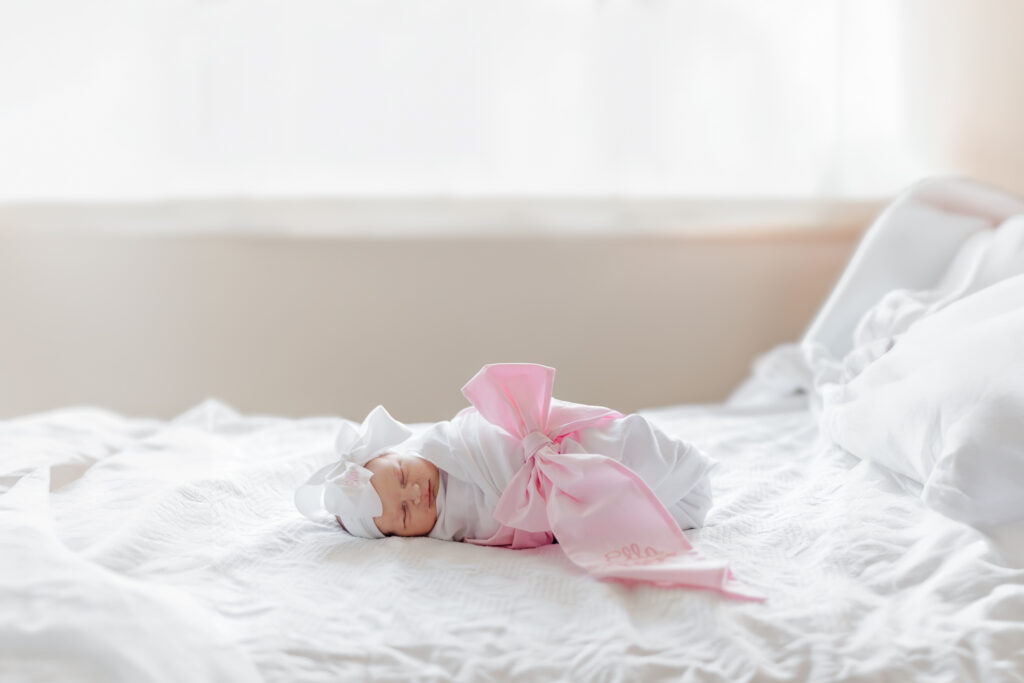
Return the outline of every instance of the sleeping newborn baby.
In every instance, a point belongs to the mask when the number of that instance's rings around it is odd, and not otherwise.
[[[312,518],[326,511],[351,535],[374,539],[389,536],[428,536],[443,540],[528,549],[557,540],[570,559],[600,577],[709,588],[736,597],[750,597],[732,587],[732,577],[725,564],[709,562],[695,553],[680,530],[701,526],[712,502],[708,474],[714,464],[694,446],[664,433],[638,414],[626,416],[606,408],[562,402],[551,398],[554,369],[532,364],[486,365],[462,390],[472,405],[451,419],[414,433],[377,406],[358,429],[346,423],[335,443],[340,460],[315,472],[294,494],[300,512]]]
[[[524,461],[522,442],[485,418],[475,408],[467,408],[450,421],[438,422],[416,436],[380,406],[372,411],[357,432],[347,425],[335,442],[340,461],[318,471],[295,495],[299,510],[312,517],[326,508],[350,534],[367,538],[391,536],[423,536],[452,541],[482,541],[492,539],[501,526],[492,516],[498,500]],[[596,424],[567,434],[558,443],[561,453],[600,454],[625,465],[645,481],[682,530],[701,526],[712,502],[708,474],[714,464],[694,446],[664,433],[640,415],[623,416],[600,408],[608,417]],[[574,405],[551,399],[555,407]]]

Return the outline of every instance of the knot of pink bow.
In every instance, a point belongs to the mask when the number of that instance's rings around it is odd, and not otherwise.
[[[524,454],[524,458],[528,460],[534,456],[540,449],[554,446],[552,439],[543,432],[539,431],[532,431],[525,436],[522,440],[522,449]]]

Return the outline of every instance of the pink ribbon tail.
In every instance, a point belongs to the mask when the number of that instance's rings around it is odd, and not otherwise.
[[[762,601],[761,596],[737,582],[726,564],[701,557],[692,547],[672,517],[642,479],[629,468],[605,456],[596,455],[562,454],[551,450],[537,454],[535,465],[552,484],[545,502],[551,529],[568,557],[595,577],[710,590],[734,598]]]

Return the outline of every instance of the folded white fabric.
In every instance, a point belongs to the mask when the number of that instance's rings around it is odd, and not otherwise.
[[[814,384],[821,394],[825,385],[848,382],[892,348],[896,340],[916,323],[969,295],[993,284],[1024,272],[1024,215],[1010,218],[994,229],[986,229],[967,238],[953,256],[952,262],[932,287],[917,289],[896,288],[889,291],[859,318],[852,335],[852,349],[837,360],[825,346],[806,340],[802,344],[804,358],[815,374]]]
[[[934,288],[948,269],[966,240],[979,233],[988,233],[1013,217],[1024,214],[1024,199],[964,178],[936,178],[923,181],[909,188],[891,203],[866,232],[830,296],[817,314],[803,337],[803,344],[820,348],[834,358],[841,359],[856,346],[852,332],[866,311],[888,293],[895,290],[919,291]]]
[[[895,323],[892,348],[840,379],[820,387],[822,400],[821,424],[823,433],[846,450],[863,459],[876,461],[924,484],[922,496],[926,503],[948,516],[983,527],[1024,519],[1024,275],[1018,275],[980,289],[969,285],[956,293],[974,292],[950,302],[943,297],[929,297],[923,310],[916,300],[914,320],[903,334],[904,315],[888,316]],[[988,277],[1016,267],[1014,255],[1002,250],[986,252],[968,245],[978,266],[970,280],[984,286]],[[881,320],[880,312],[870,310],[865,319]],[[1024,219],[1014,219],[1024,236]],[[876,342],[883,338],[880,327],[872,337]],[[873,323],[862,321],[861,329]],[[988,252],[989,259],[977,258]]]
[[[985,230],[969,237],[958,250],[951,264],[935,288],[915,291],[904,289],[891,290],[859,320],[853,335],[853,348],[860,349],[884,340],[890,341],[907,331],[914,323],[962,298],[1000,281],[1024,272],[1024,216],[1014,216],[993,230]]]

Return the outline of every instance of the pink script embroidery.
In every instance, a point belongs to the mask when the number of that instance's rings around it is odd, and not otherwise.
[[[642,550],[638,544],[634,543],[620,549],[607,552],[604,559],[608,565],[648,565],[662,562],[675,555],[675,552],[661,551],[648,545]]]

